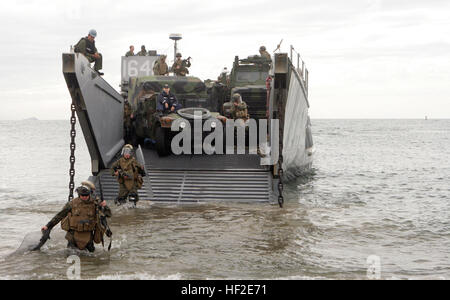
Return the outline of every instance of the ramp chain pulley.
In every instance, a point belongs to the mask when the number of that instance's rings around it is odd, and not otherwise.
[[[72,103],[71,106],[71,120],[70,118],[71,125],[71,129],[70,133],[71,137],[70,149],[71,153],[70,158],[70,167],[69,174],[70,178],[69,187],[69,192],[68,201],[69,201],[73,200],[74,196],[73,194],[75,185],[74,181],[75,173],[75,152],[76,146],[75,142],[76,132],[76,118],[75,111],[76,113],[76,108],[74,103]]]

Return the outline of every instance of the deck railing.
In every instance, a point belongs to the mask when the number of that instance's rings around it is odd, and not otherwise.
[[[290,49],[290,58],[292,65],[303,82],[306,92],[307,95],[308,93],[309,73],[305,63],[301,57],[300,53],[294,49],[294,48],[291,44]]]

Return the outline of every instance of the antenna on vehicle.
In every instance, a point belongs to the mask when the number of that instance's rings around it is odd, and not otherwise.
[[[283,40],[282,38],[279,44],[278,44],[276,49],[273,51],[274,53],[278,50],[280,50],[281,45],[283,41]]]
[[[169,38],[174,41],[174,62],[176,59],[176,55],[178,51],[177,48],[177,41],[181,40],[182,39],[182,35],[180,34],[171,34],[170,33]]]

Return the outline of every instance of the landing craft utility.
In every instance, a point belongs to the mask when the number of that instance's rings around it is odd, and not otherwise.
[[[230,74],[222,74],[222,80],[215,81],[209,80],[203,81],[193,76],[177,76],[164,70],[163,75],[153,73],[155,68],[166,54],[159,54],[149,49],[147,56],[123,56],[120,94],[92,69],[88,60],[80,53],[63,53],[63,72],[72,100],[73,113],[77,115],[91,156],[92,170],[97,185],[102,184],[105,199],[114,199],[119,187],[109,172],[111,165],[120,155],[124,142],[124,102],[128,101],[133,114],[132,131],[132,141],[136,146],[136,157],[147,170],[148,176],[139,193],[139,199],[168,203],[198,203],[219,201],[242,202],[263,202],[283,204],[283,182],[293,178],[312,165],[313,149],[310,120],[308,114],[308,70],[292,46],[289,54],[280,52],[273,53],[269,58],[265,52],[243,59],[235,58]],[[234,110],[232,95],[239,93],[247,108],[246,114],[254,121],[267,120],[267,129],[257,129],[256,134],[246,130],[244,145],[245,154],[223,154],[219,152],[196,154],[173,153],[172,142],[178,132],[171,131],[175,122],[184,123],[184,129],[192,128],[196,120],[204,127],[206,123],[213,124],[213,119],[223,124],[234,118],[241,120]],[[176,97],[179,107],[165,111],[158,110],[158,98],[166,85]],[[261,157],[278,152],[278,157],[273,164],[261,165]],[[256,154],[250,151],[249,141],[257,138]],[[208,135],[202,134],[191,138],[204,142]],[[224,130],[225,126],[211,126],[211,131]],[[196,113],[200,113],[201,119],[194,118]],[[178,34],[175,43],[182,38]]]

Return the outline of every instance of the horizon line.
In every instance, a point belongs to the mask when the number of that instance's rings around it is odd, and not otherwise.
[[[311,117],[311,120],[446,120],[450,119],[450,117],[444,117],[432,118],[428,117],[427,119],[423,118],[411,117],[399,118],[401,117],[393,117],[387,118],[377,117],[361,118],[351,117],[347,118],[341,117],[324,118],[324,117],[315,118]],[[31,118],[15,119],[0,119],[0,121],[70,121],[70,118],[64,119],[41,119],[33,117],[29,117]]]

